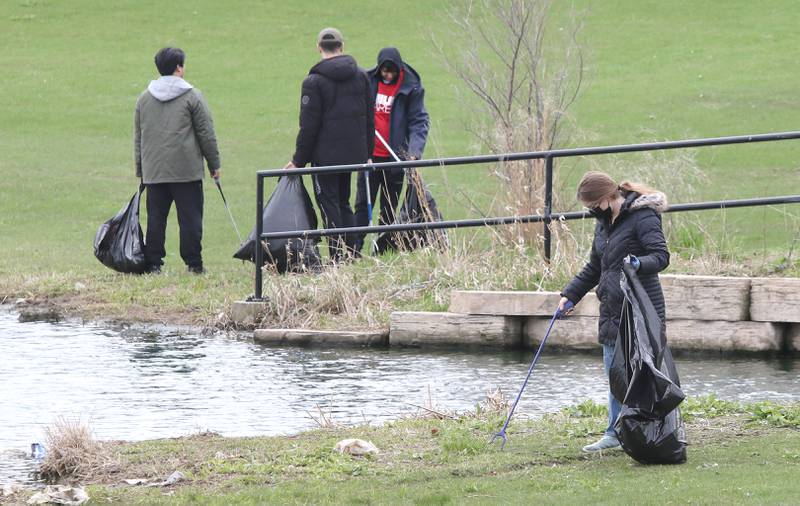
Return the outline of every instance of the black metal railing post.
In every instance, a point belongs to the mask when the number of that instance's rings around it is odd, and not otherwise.
[[[545,194],[544,217],[544,256],[546,261],[549,262],[551,257],[551,231],[550,226],[551,220],[553,193],[553,156],[545,156]]]
[[[255,277],[255,286],[253,300],[258,301],[263,301],[262,291],[263,287],[262,271],[263,261],[263,249],[261,245],[263,230],[263,194],[264,188],[263,177],[257,173],[257,188],[256,231],[254,249]]]

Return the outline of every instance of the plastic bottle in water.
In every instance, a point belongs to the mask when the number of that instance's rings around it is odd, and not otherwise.
[[[31,457],[34,459],[39,460],[43,459],[46,453],[46,449],[42,444],[38,443],[31,443]]]

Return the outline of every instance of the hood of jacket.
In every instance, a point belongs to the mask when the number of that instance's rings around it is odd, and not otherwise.
[[[150,82],[148,86],[148,91],[153,97],[162,102],[167,102],[181,96],[193,88],[193,86],[182,78],[175,76],[162,76],[157,79]]]
[[[384,63],[389,62],[393,63],[398,69],[402,69],[404,65],[402,58],[398,49],[393,47],[387,47],[380,50],[377,59],[377,64],[376,69],[379,69]]]
[[[387,47],[380,50],[377,59],[377,65],[367,71],[370,78],[374,82],[380,81],[380,68],[383,63],[388,62],[394,63],[399,69],[403,69],[404,73],[403,82],[397,93],[407,94],[414,88],[419,86],[421,81],[420,77],[416,70],[402,60],[399,50],[393,47]]]
[[[352,78],[359,70],[356,60],[351,55],[341,55],[322,60],[315,65],[310,69],[309,74],[318,74],[329,78],[336,81],[345,81]]]
[[[661,192],[656,192],[644,195],[636,194],[636,196],[630,204],[629,209],[632,210],[649,207],[653,209],[658,213],[662,213],[667,210],[668,206],[667,198],[665,194]]]

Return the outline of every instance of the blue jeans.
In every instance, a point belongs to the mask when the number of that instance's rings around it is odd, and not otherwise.
[[[614,425],[622,407],[619,401],[616,400],[609,388],[608,399],[608,416],[609,422],[604,434],[616,437],[616,433],[614,429]],[[608,377],[616,346],[603,344],[603,357],[604,369],[607,377]]]

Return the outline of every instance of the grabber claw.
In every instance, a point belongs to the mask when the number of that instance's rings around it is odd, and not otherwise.
[[[502,440],[500,448],[502,451],[507,441],[507,437],[505,433],[505,430],[502,430],[502,431],[495,434],[491,438],[489,443],[492,444],[498,439]]]

